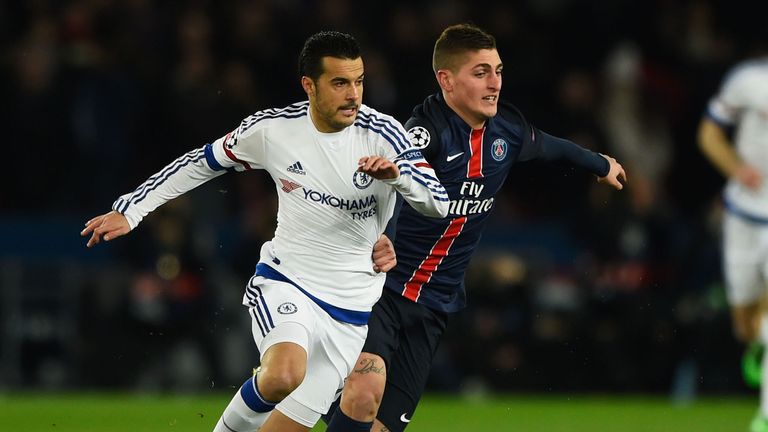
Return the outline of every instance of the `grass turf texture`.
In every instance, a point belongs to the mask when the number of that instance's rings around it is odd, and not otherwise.
[[[588,432],[610,431],[643,432],[693,431],[699,432],[745,431],[757,407],[757,399],[728,397],[701,399],[687,406],[673,406],[664,398],[617,396],[514,396],[467,400],[450,397],[429,396],[424,399],[408,431],[463,431]],[[69,432],[109,431],[114,432],[169,431],[210,431],[230,398],[229,394],[198,396],[142,396],[115,394],[20,394],[0,395],[0,431],[28,432],[46,431]],[[325,431],[324,425],[318,425],[312,431]]]

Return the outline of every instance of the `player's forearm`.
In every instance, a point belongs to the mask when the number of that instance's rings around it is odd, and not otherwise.
[[[599,154],[584,148],[566,139],[560,138],[541,132],[540,131],[541,149],[540,158],[547,161],[564,160],[573,165],[584,169],[599,177],[605,177],[611,168],[607,160]]]
[[[700,123],[698,131],[698,140],[699,148],[709,161],[727,178],[733,176],[742,162],[730,142],[723,129],[716,123],[710,119],[705,118]]]
[[[434,175],[432,170],[421,170],[409,161],[399,160],[397,164],[401,174],[396,179],[384,180],[384,181],[394,187],[401,195],[414,209],[423,214],[430,217],[437,217],[441,218],[447,216],[449,201],[447,193],[442,185]]]
[[[151,177],[131,193],[122,196],[116,200],[112,207],[116,211],[124,215],[128,221],[131,229],[135,228],[147,214],[166,202],[225,172],[211,169],[205,159],[204,149],[200,148],[189,152],[180,157]]]

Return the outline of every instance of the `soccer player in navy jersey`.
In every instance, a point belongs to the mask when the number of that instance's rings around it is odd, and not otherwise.
[[[415,108],[406,125],[414,146],[419,148],[448,192],[450,200],[448,217],[439,219],[422,217],[407,202],[399,206],[394,239],[397,264],[387,275],[383,296],[373,308],[367,339],[355,368],[345,384],[339,409],[334,413],[360,421],[374,421],[373,431],[402,431],[411,420],[426,383],[433,357],[446,326],[447,314],[463,309],[466,300],[464,273],[475,250],[498,193],[515,162],[538,159],[546,161],[563,160],[597,175],[597,180],[621,190],[626,177],[623,168],[615,159],[585,149],[570,141],[549,135],[531,126],[514,106],[499,100],[503,67],[493,36],[472,25],[461,24],[446,28],[434,46],[433,67],[441,92],[431,96]],[[330,425],[328,432],[343,431]]]
[[[321,32],[308,38],[299,57],[301,84],[309,99],[282,108],[262,110],[244,119],[231,133],[180,157],[133,191],[116,199],[112,211],[89,220],[81,234],[90,237],[87,247],[128,234],[146,215],[164,203],[227,171],[266,170],[275,182],[278,198],[277,226],[273,240],[264,243],[254,276],[248,281],[242,301],[252,319],[252,334],[261,356],[260,369],[237,391],[216,425],[214,432],[279,431],[307,432],[330,407],[345,379],[352,370],[364,342],[371,308],[381,294],[385,276],[386,260],[373,264],[375,245],[393,213],[398,194],[426,215],[441,217],[447,214],[447,194],[417,149],[412,148],[404,127],[393,118],[362,104],[364,66],[357,41],[349,35],[337,32]],[[344,430],[372,427],[338,415],[333,425]]]

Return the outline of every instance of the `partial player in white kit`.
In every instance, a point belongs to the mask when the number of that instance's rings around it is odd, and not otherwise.
[[[723,224],[723,257],[724,271],[735,333],[741,342],[752,345],[745,358],[745,379],[755,382],[768,382],[767,356],[763,356],[761,374],[759,360],[756,356],[768,342],[768,316],[763,306],[768,280],[768,185],[764,182],[768,171],[768,56],[739,64],[727,75],[718,94],[710,101],[707,111],[699,126],[699,142],[701,150],[728,180],[724,194],[725,214]],[[761,394],[761,408],[751,425],[751,431],[768,431],[768,388],[763,384]],[[733,126],[733,144],[729,136],[729,131]]]
[[[279,109],[263,110],[245,119],[233,132],[203,147],[183,155],[130,193],[122,196],[113,204],[113,211],[88,221],[82,235],[91,235],[88,246],[124,235],[139,224],[143,217],[163,203],[227,171],[265,169],[275,182],[279,198],[275,238],[263,245],[255,274],[248,282],[243,301],[251,314],[254,339],[262,356],[259,373],[247,380],[235,395],[216,426],[215,431],[308,431],[325,414],[356,360],[366,336],[368,316],[382,289],[385,274],[376,272],[370,255],[394,210],[396,191],[426,216],[445,217],[449,198],[418,150],[411,148],[405,130],[397,121],[362,104],[364,69],[357,42],[351,36],[336,32],[321,32],[308,38],[299,58],[301,83],[310,100]],[[350,423],[349,429],[366,426]]]

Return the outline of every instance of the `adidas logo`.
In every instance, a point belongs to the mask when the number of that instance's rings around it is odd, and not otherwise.
[[[303,167],[300,161],[298,161],[293,164],[287,168],[287,171],[293,173],[302,175],[306,175],[306,171],[304,171]]]

